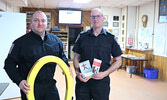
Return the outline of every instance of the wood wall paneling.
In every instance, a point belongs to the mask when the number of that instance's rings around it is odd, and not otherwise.
[[[159,79],[167,81],[167,57],[163,57],[155,55],[153,55],[153,57],[152,64],[153,68],[158,69],[159,73],[158,71],[158,77]]]
[[[40,10],[46,12],[51,12],[51,20],[49,20],[47,21],[51,22],[51,27],[54,27],[55,25],[65,30],[67,28],[63,26],[67,26],[70,27],[70,25],[59,25],[58,22],[58,9],[53,9],[39,8],[31,8],[23,7],[23,8],[22,12],[25,13],[27,11],[35,11]],[[90,19],[90,11],[83,11],[82,16],[83,14],[82,20],[82,24],[80,25],[72,25],[72,27],[83,27],[84,31],[86,26],[91,26]],[[27,22],[30,22],[29,18],[28,20],[27,18]]]

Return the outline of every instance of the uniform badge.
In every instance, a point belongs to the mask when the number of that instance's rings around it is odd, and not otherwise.
[[[118,37],[116,37],[114,36],[115,41],[118,43]]]

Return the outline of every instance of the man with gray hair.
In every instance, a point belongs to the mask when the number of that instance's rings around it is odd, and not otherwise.
[[[76,100],[109,100],[110,86],[110,80],[109,75],[121,66],[121,56],[122,52],[119,45],[118,44],[115,39],[115,36],[103,28],[103,23],[105,19],[104,15],[103,17],[103,12],[99,8],[95,8],[91,11],[91,15],[90,19],[92,26],[92,28],[91,29],[81,33],[76,42],[73,49],[74,53],[75,53],[73,62],[76,74],[76,89],[75,87]],[[99,73],[94,73],[92,76],[92,78],[85,78],[84,74],[82,74],[79,67],[79,63],[84,61],[89,60],[89,61],[92,66],[94,58],[102,61],[101,64],[100,68]],[[111,65],[111,53],[115,61],[115,63]]]

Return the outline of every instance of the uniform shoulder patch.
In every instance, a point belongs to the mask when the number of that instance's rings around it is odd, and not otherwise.
[[[10,55],[13,49],[14,45],[14,44],[11,45],[8,55],[9,53]]]
[[[89,32],[87,31],[83,31],[81,32],[79,33],[81,34]]]
[[[111,34],[113,33],[109,31],[108,31],[107,32]]]
[[[82,34],[86,31],[82,31],[82,32],[79,33]]]
[[[91,32],[89,31],[91,30],[88,30],[80,32],[80,35],[84,35],[83,36]]]

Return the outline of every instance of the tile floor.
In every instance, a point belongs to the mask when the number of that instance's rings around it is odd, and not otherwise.
[[[137,75],[133,75],[131,79],[130,77],[130,73],[129,75],[124,69],[120,69],[120,70],[113,72],[115,73],[110,74],[111,81],[111,85],[110,100],[167,100],[167,82],[156,79],[148,79],[144,78],[141,76]],[[58,87],[61,99],[62,100],[64,100],[65,90],[66,89],[65,78],[61,70],[58,66],[56,72],[55,77],[57,80],[57,87]],[[20,98],[16,98],[14,99],[7,99],[10,100],[21,100]],[[75,94],[73,93],[74,100],[75,100]],[[73,80],[74,82],[75,85],[75,80]],[[75,73],[74,76],[75,78]],[[71,64],[72,66],[72,63]],[[75,89],[75,86],[74,87]]]

